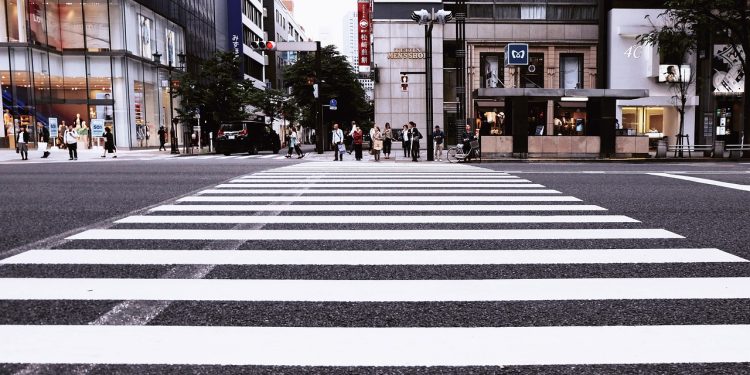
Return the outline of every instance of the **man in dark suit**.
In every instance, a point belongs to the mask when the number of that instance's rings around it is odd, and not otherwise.
[[[409,121],[410,128],[408,133],[412,158],[414,162],[417,162],[420,155],[420,146],[419,141],[422,137],[421,133],[417,130],[416,125],[413,121]]]
[[[472,132],[471,126],[467,124],[465,127],[465,130],[462,136],[463,144],[463,151],[466,156],[465,160],[470,160],[473,155],[470,155],[471,147],[471,141],[476,139],[474,130]]]

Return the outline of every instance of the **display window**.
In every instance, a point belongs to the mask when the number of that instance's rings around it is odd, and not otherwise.
[[[587,134],[588,121],[586,109],[582,107],[570,106],[570,103],[563,102],[555,103],[555,115],[552,121],[552,130],[554,135],[567,136],[583,136]]]
[[[622,119],[620,129],[618,129],[618,134],[623,135],[647,135],[651,138],[663,138],[665,135],[665,122],[664,124],[665,110],[663,107],[622,107]]]
[[[482,74],[480,85],[481,88],[498,88],[505,87],[503,73],[504,53],[480,53],[480,70]]]

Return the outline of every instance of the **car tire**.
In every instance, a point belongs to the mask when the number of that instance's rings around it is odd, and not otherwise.
[[[256,145],[252,145],[249,150],[249,155],[257,155],[258,153],[258,149]]]

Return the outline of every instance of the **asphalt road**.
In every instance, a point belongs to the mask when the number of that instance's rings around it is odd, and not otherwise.
[[[130,346],[104,340],[122,351],[122,358],[101,364],[25,361],[0,364],[0,373],[138,373],[395,373],[446,374],[453,373],[556,374],[645,373],[750,374],[746,340],[734,343],[711,332],[693,339],[711,344],[692,356],[675,341],[648,351],[648,360],[615,359],[653,341],[670,335],[648,336],[639,330],[632,343],[625,332],[590,341],[587,351],[596,352],[595,347],[615,348],[604,356],[574,351],[587,334],[575,329],[619,327],[645,329],[674,327],[688,330],[730,328],[742,329],[750,324],[750,295],[714,297],[723,291],[708,289],[705,296],[637,297],[623,297],[634,288],[629,282],[646,282],[645,292],[660,291],[660,279],[705,282],[750,278],[750,197],[750,191],[669,177],[684,176],[750,187],[750,165],[741,163],[649,164],[529,163],[473,164],[483,169],[459,168],[445,164],[380,163],[301,163],[285,160],[206,160],[196,157],[178,161],[146,161],[16,166],[0,165],[2,238],[0,261],[30,249],[152,250],[314,250],[342,254],[339,250],[397,250],[410,254],[409,250],[599,250],[608,261],[571,262],[550,259],[523,264],[482,262],[407,264],[394,261],[377,264],[304,262],[302,252],[289,262],[233,261],[137,264],[143,260],[65,264],[42,261],[0,265],[0,283],[13,279],[23,280],[182,280],[240,282],[300,281],[305,289],[311,281],[403,282],[393,293],[398,294],[413,281],[509,281],[526,280],[598,282],[602,279],[615,279],[624,286],[603,289],[604,297],[587,297],[582,286],[567,297],[469,299],[451,298],[384,299],[377,296],[382,284],[365,284],[353,293],[368,297],[315,300],[320,287],[312,287],[305,293],[268,284],[266,298],[175,298],[57,298],[52,287],[52,298],[9,298],[0,293],[0,333],[4,327],[121,327],[230,329],[249,328],[288,329],[293,335],[301,328],[510,328],[525,329],[570,328],[533,344],[521,339],[507,347],[496,341],[499,356],[528,344],[530,358],[539,355],[537,364],[489,366],[468,362],[458,366],[447,363],[458,348],[431,362],[415,355],[412,365],[366,364],[366,354],[334,367],[324,360],[309,367],[304,354],[317,351],[317,345],[295,346],[285,342],[258,347],[260,353],[273,347],[264,366],[230,365],[232,354],[217,360],[195,353],[193,365],[167,365],[130,358]],[[323,204],[320,210],[244,212],[201,209],[200,205],[266,205],[273,202],[189,201],[196,197],[227,197],[219,193],[198,194],[221,184],[256,184],[251,180],[231,182],[236,178],[266,171],[265,178],[284,178],[283,173],[300,173],[296,178],[321,183],[353,183],[367,179],[383,180],[371,184],[374,189],[403,172],[417,184],[420,171],[412,168],[426,168],[424,173],[456,173],[447,179],[453,184],[469,178],[460,173],[504,172],[581,200],[577,202],[451,202],[456,195],[431,187],[435,202],[397,202],[406,193],[383,193],[377,202],[351,202],[348,197],[371,196],[344,185],[342,194],[326,194],[319,191],[268,187],[273,192],[238,196],[332,196],[331,202],[286,202],[277,204],[296,206]],[[730,261],[625,261],[613,261],[611,249],[721,249],[715,255],[740,257]],[[565,212],[454,212],[440,207],[454,204],[597,205],[607,211]],[[479,222],[486,215],[581,216],[568,222]],[[333,204],[364,205],[437,206],[425,211],[331,211]],[[331,218],[297,222],[214,222],[211,217],[322,216]],[[210,230],[276,232],[280,238],[216,240]],[[343,351],[333,358],[346,358],[345,349],[361,355],[356,344],[335,346],[337,337],[322,331],[319,339],[323,359],[328,345]],[[615,232],[623,229],[635,234],[634,238],[566,238],[582,230]],[[203,237],[190,241],[160,238],[165,232],[177,229],[200,232]],[[155,293],[196,293],[198,286],[150,286]],[[188,335],[180,347],[222,348],[223,342],[205,343]],[[596,215],[623,215],[638,222],[586,222]],[[113,222],[118,219],[160,215],[162,223]],[[466,218],[464,223],[418,219],[424,215]],[[412,223],[388,223],[387,216],[416,215]],[[642,230],[661,230],[684,238],[656,235],[652,238],[641,237]],[[114,230],[134,230],[137,235],[106,239]],[[532,231],[513,239],[500,238],[500,231]],[[194,218],[199,215],[209,216],[204,223],[179,222],[175,218]],[[446,230],[457,230],[454,238],[430,239]],[[558,293],[555,283],[530,293]],[[722,343],[739,352],[735,357],[721,354]],[[365,230],[380,230],[384,238],[367,239]],[[544,352],[552,340],[559,345],[545,361]],[[232,344],[233,330],[225,335],[210,336]],[[438,353],[440,344],[426,343],[424,351]],[[86,232],[109,227],[95,238],[85,238]],[[342,174],[317,178],[319,168]],[[229,293],[252,293],[252,283]],[[144,230],[156,230],[155,239],[147,239]],[[253,340],[256,331],[237,344],[244,345]],[[284,354],[286,344],[302,352]],[[471,346],[477,339],[449,344]],[[315,236],[322,231],[341,240]],[[541,239],[554,230],[559,238]],[[503,195],[468,193],[464,197]],[[402,351],[419,353],[420,348],[406,347]],[[148,211],[173,204],[168,211]],[[177,356],[164,363],[184,363]],[[69,241],[65,237],[82,234],[83,238]],[[415,338],[405,330],[404,343]],[[684,288],[699,295],[703,288]],[[374,223],[357,223],[364,216]],[[522,331],[531,338],[539,332]],[[194,211],[176,210],[194,205]],[[385,347],[397,345],[392,337]],[[466,238],[470,234],[488,239]],[[71,348],[81,340],[71,339]]]

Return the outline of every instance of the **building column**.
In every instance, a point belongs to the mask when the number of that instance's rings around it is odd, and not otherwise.
[[[506,98],[506,111],[510,110],[510,113],[506,115],[506,120],[511,120],[511,134],[513,137],[513,152],[514,156],[518,156],[524,158],[528,156],[528,98],[524,97],[515,97],[513,98]]]
[[[615,129],[616,109],[616,99],[612,98],[591,98],[587,105],[587,116],[593,129],[593,134],[599,133],[601,146],[600,151],[600,157],[611,157],[615,155],[616,151],[616,133]]]

